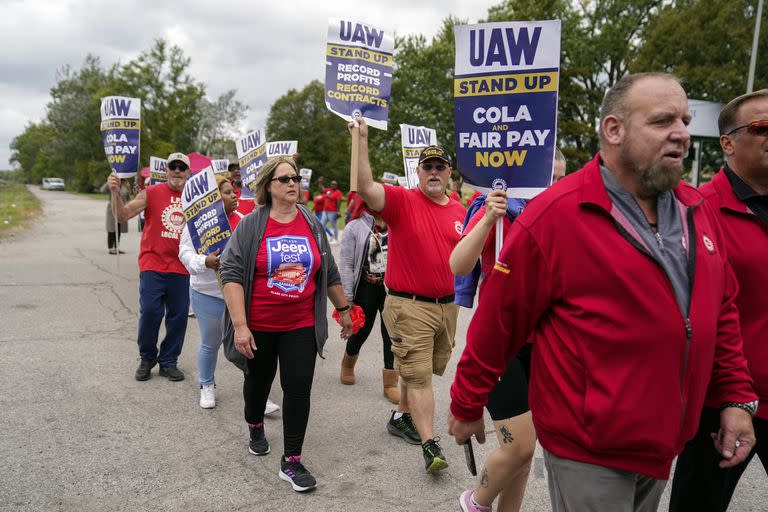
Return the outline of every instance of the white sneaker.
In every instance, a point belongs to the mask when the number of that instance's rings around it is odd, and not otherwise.
[[[268,398],[265,408],[265,414],[271,414],[276,412],[280,410],[280,406],[276,404],[273,402]]]
[[[209,385],[201,385],[200,400],[199,404],[201,408],[207,409],[211,409],[215,407],[216,403],[215,394],[215,384]]]

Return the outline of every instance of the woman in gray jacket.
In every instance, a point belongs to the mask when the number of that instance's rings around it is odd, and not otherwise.
[[[266,455],[271,451],[265,435],[263,419],[265,404],[279,364],[281,386],[283,390],[283,430],[284,452],[281,458],[279,477],[289,482],[295,491],[305,491],[316,487],[316,480],[301,462],[302,449],[309,416],[311,391],[316,357],[321,354],[328,334],[326,303],[328,297],[339,312],[343,339],[351,335],[352,325],[349,313],[351,306],[344,295],[338,271],[324,230],[317,218],[303,205],[298,203],[300,176],[293,159],[280,157],[269,160],[259,171],[255,192],[257,208],[240,221],[220,259],[221,279],[228,312],[225,316],[224,354],[244,371],[245,418],[250,430],[249,452],[255,455]]]
[[[340,380],[342,384],[351,385],[355,383],[354,368],[361,348],[372,330],[377,313],[382,313],[386,296],[384,280],[387,258],[387,225],[380,216],[371,213],[363,204],[357,211],[355,216],[346,226],[341,248],[340,269],[342,283],[346,297],[361,307],[365,315],[365,324],[359,331],[348,339],[345,352],[341,364]],[[392,403],[399,403],[398,373],[393,368],[394,357],[391,348],[391,341],[383,321],[380,321],[383,349],[384,366],[382,373],[384,395]]]

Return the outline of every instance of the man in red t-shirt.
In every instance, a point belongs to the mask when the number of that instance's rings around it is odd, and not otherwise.
[[[433,433],[434,398],[431,382],[432,374],[443,375],[453,348],[458,308],[454,303],[454,278],[449,266],[449,257],[460,236],[466,210],[461,204],[448,198],[445,192],[451,173],[450,158],[443,148],[431,146],[421,151],[417,173],[419,183],[416,189],[386,186],[374,181],[368,156],[368,126],[360,118],[360,140],[358,170],[358,193],[370,209],[379,213],[389,226],[389,250],[385,281],[388,292],[382,317],[392,340],[392,351],[395,357],[395,368],[401,375],[401,398],[397,411],[393,413],[387,425],[388,431],[412,444],[421,444],[427,473],[433,474],[447,467],[446,458]]]
[[[160,366],[159,374],[174,382],[184,380],[184,374],[177,367],[177,361],[182,349],[187,323],[189,307],[189,274],[178,258],[180,236],[186,221],[181,206],[181,195],[189,173],[190,160],[184,153],[172,153],[167,160],[167,182],[148,187],[125,205],[118,193],[120,181],[116,174],[110,175],[108,183],[112,194],[118,220],[124,222],[144,211],[145,223],[141,241],[139,258],[140,286],[139,292],[140,308],[138,342],[141,361],[135,373],[136,380],[145,381],[151,377],[151,370],[158,362]],[[166,335],[158,350],[157,345],[159,329],[164,316]]]
[[[325,197],[323,207],[323,216],[321,220],[326,227],[329,223],[333,234],[331,241],[331,243],[336,243],[338,240],[338,231],[337,220],[338,212],[341,201],[343,201],[343,194],[338,188],[338,184],[335,180],[331,181],[330,188],[325,189]]]

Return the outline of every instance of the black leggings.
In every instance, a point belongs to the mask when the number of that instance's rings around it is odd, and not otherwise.
[[[262,423],[264,418],[264,410],[277,369],[279,360],[281,386],[283,391],[282,417],[283,422],[284,456],[301,455],[310,409],[310,398],[317,352],[314,327],[307,327],[285,332],[269,332],[251,331],[257,347],[253,359],[247,360],[248,371],[243,384],[244,408],[245,421],[252,424]]]
[[[376,317],[377,310],[380,314],[383,311],[386,294],[383,284],[379,285],[369,283],[361,277],[354,300],[354,303],[361,307],[365,315],[365,324],[359,331],[348,339],[346,347],[346,353],[352,356],[357,355],[372,330]],[[387,369],[393,369],[394,357],[391,348],[391,341],[384,323],[380,318],[381,333],[383,342],[383,351],[384,367]]]
[[[118,229],[117,236],[116,236],[115,232],[109,232],[107,233],[108,237],[108,247],[109,249],[116,248],[117,244],[116,241],[119,242],[121,234]]]

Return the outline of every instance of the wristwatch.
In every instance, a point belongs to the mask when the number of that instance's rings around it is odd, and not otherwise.
[[[747,412],[754,417],[758,409],[759,401],[755,400],[750,402],[726,402],[721,405],[720,408],[722,410],[726,408],[733,407],[741,409]]]

